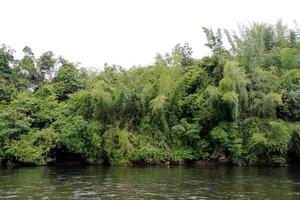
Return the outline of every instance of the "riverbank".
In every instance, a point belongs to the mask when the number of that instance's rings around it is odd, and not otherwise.
[[[43,166],[53,167],[51,166],[109,166],[124,166],[147,167],[151,167],[155,166],[162,167],[167,167],[186,166],[195,167],[200,166],[198,167],[204,166],[202,167],[209,166],[220,166],[231,167],[235,166],[254,167],[281,167],[300,166],[300,160],[294,160],[285,164],[271,165],[263,164],[257,165],[250,165],[242,162],[238,163],[234,163],[229,160],[224,159],[222,160],[209,160],[205,159],[199,160],[188,160],[184,161],[164,160],[153,163],[146,162],[142,160],[130,162],[125,162],[121,164],[116,165],[112,165],[108,162],[98,165],[92,164],[81,158],[80,159],[74,158],[70,158],[67,160],[59,160],[59,162],[54,160]],[[0,165],[0,167],[29,167],[27,166],[33,167],[37,165],[31,163],[27,163],[17,162],[15,163],[9,162],[4,165]]]

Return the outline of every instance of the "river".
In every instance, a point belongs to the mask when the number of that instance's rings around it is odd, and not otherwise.
[[[92,166],[82,167],[66,166],[64,167],[39,167],[0,169],[0,198],[5,199],[140,199],[249,199],[300,199],[300,173],[297,167],[277,168],[256,168],[234,167],[149,167],[142,168],[138,167],[98,167]]]

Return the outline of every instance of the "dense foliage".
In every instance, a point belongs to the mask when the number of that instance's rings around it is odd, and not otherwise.
[[[97,73],[81,68],[61,57],[57,57],[51,52],[46,52],[37,59],[29,47],[24,47],[24,56],[21,60],[14,59],[13,50],[4,45],[0,49],[0,160],[2,164],[15,163],[43,165],[56,161],[61,154],[77,156],[92,164],[130,164],[147,163],[152,164],[202,160],[228,162],[247,165],[284,165],[300,158],[300,38],[298,32],[279,22],[275,25],[254,23],[246,27],[241,27],[239,33],[231,33],[227,30],[203,28],[207,38],[206,46],[212,50],[212,55],[199,59],[191,58],[192,51],[188,44],[176,46],[170,54],[162,55],[158,54],[154,65],[126,70],[114,65],[110,66],[106,65],[104,71]]]

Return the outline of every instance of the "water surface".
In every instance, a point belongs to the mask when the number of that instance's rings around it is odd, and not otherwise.
[[[148,167],[144,168],[132,167],[110,167],[106,168],[100,167],[73,167],[43,167],[0,169],[0,199],[110,199],[282,199],[286,200],[291,199],[300,199],[300,174],[298,169],[294,167],[284,168],[255,168],[233,167],[174,167],[170,168],[162,167]]]

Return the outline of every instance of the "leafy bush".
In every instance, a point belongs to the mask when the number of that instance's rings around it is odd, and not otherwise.
[[[288,145],[291,139],[291,134],[289,129],[284,122],[280,121],[273,121],[256,119],[255,122],[257,124],[251,126],[249,123],[253,122],[253,120],[247,120],[247,124],[245,124],[246,130],[243,132],[248,136],[248,140],[245,143],[246,147],[244,152],[246,160],[250,165],[257,164],[265,164],[282,165],[286,164],[286,158],[288,150]]]
[[[93,164],[102,164],[102,151],[103,153],[102,144],[102,139],[100,131],[101,129],[101,124],[94,122],[89,122],[84,120],[82,116],[76,116],[69,118],[62,119],[55,123],[55,128],[59,133],[59,143],[67,148],[70,152],[74,153],[78,153],[82,155],[87,161]]]
[[[50,150],[56,147],[58,140],[58,135],[53,129],[49,128],[48,129],[38,130],[33,130],[26,134],[21,136],[19,140],[12,140],[6,143],[5,147],[5,153],[15,158],[19,161],[30,164],[42,165],[46,164],[53,159],[49,157]]]

